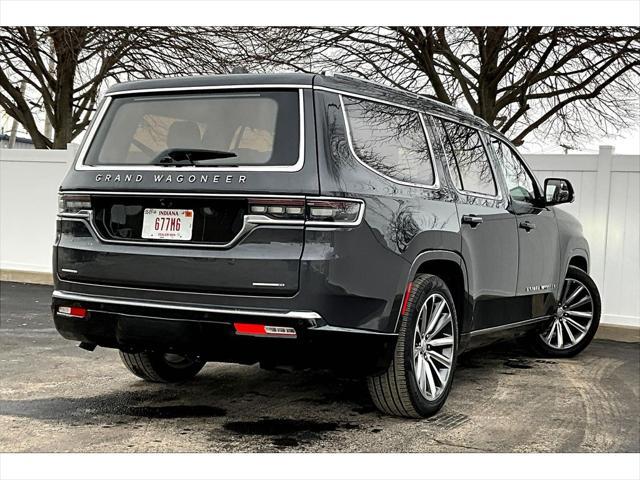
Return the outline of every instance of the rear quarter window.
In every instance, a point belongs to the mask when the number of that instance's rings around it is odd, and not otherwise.
[[[116,97],[112,101],[87,152],[84,163],[91,166],[106,165],[110,166],[123,165],[137,166],[157,164],[163,153],[175,149],[188,149],[229,152],[227,157],[208,160],[206,165],[215,166],[293,166],[299,161],[300,127],[299,95],[297,91],[271,91],[267,92],[245,92],[198,94],[148,95],[132,97]]]
[[[430,186],[435,183],[435,178],[431,154],[419,114],[416,112],[384,104],[354,98],[342,97],[349,129],[350,142],[357,157],[367,166],[380,174],[401,182]]]

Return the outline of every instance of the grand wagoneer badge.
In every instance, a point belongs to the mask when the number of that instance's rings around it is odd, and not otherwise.
[[[246,182],[246,175],[204,174],[164,174],[152,173],[154,183],[207,183],[220,184],[224,183],[228,184],[237,183],[241,184]],[[146,174],[104,174],[100,173],[95,175],[95,181],[103,183],[118,183],[122,182],[139,183],[145,179]]]

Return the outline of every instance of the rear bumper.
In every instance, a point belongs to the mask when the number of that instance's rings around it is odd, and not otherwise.
[[[351,374],[371,374],[381,371],[389,364],[397,335],[364,330],[330,326],[314,311],[290,311],[271,309],[242,309],[91,295],[57,290],[53,292],[52,308],[56,329],[65,338],[128,351],[152,350],[199,354],[210,361],[223,361],[249,364],[259,362],[328,368]],[[295,329],[295,336],[283,337],[254,336],[237,333],[233,323],[247,323]],[[79,306],[88,310],[85,318],[73,318],[58,313],[59,306]]]

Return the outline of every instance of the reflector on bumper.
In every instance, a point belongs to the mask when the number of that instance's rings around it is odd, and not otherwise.
[[[85,318],[87,311],[85,308],[72,306],[60,306],[56,309],[58,314],[64,316],[78,318]]]
[[[297,334],[295,329],[291,327],[263,325],[259,324],[238,323],[234,323],[234,327],[238,335],[264,336],[275,337],[297,338]]]

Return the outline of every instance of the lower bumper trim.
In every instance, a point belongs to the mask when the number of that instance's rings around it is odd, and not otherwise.
[[[138,307],[155,308],[175,310],[197,312],[211,313],[231,315],[269,317],[289,319],[312,320],[321,320],[321,316],[317,313],[312,311],[291,311],[283,312],[268,310],[251,310],[220,307],[207,307],[188,305],[181,305],[170,303],[165,303],[142,301],[98,296],[66,292],[55,290],[52,295],[54,299],[70,301],[98,303]]]

